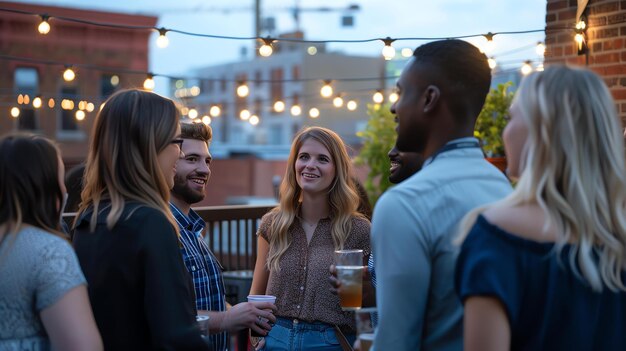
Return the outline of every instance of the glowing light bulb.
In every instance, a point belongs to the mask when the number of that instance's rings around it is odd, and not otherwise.
[[[298,105],[293,105],[290,110],[290,112],[292,116],[299,116],[302,112],[302,110],[300,106]]]
[[[188,117],[192,119],[194,119],[198,117],[198,112],[197,110],[192,108],[188,112]]]
[[[206,115],[202,117],[202,123],[204,123],[206,125],[210,125],[212,120],[210,119],[212,118],[207,115]]]
[[[153,77],[153,75],[149,74],[145,80],[143,84],[144,89],[151,91],[152,90],[155,88],[155,83]]]
[[[488,64],[491,69],[494,69],[497,65],[497,64],[496,60],[492,57],[491,57],[489,58],[488,59]]]
[[[249,123],[254,126],[256,126],[260,121],[259,117],[256,115],[252,115],[249,119]]]
[[[333,95],[333,89],[330,81],[324,81],[324,84],[320,90],[320,93],[322,97],[327,98]]]
[[[268,37],[269,38],[265,38],[261,39],[263,41],[263,45],[259,48],[259,55],[265,57],[266,57],[270,56],[273,52],[272,43],[274,40]]]
[[[239,84],[236,90],[237,95],[240,97],[244,97],[248,96],[249,92],[249,88],[245,82],[243,82]]]
[[[314,46],[309,46],[307,49],[307,53],[312,56],[317,54],[317,48]]]
[[[527,75],[531,73],[532,72],[532,68],[531,63],[530,61],[525,61],[521,68],[521,72],[523,75]]]
[[[542,42],[538,42],[535,49],[538,56],[543,56],[545,55],[546,47],[544,43]]]
[[[282,101],[279,100],[274,103],[273,107],[276,112],[281,113],[285,110],[285,103]]]
[[[318,118],[320,116],[320,112],[319,109],[315,108],[311,108],[309,111],[309,117],[314,118]]]
[[[20,114],[20,109],[17,107],[12,107],[10,111],[11,116],[14,118],[18,118]]]
[[[351,100],[349,102],[348,100],[347,106],[346,104],[347,109],[351,111],[355,111],[356,110],[358,106],[356,102],[357,101]]]
[[[52,98],[51,97],[48,101],[48,107],[51,109],[55,107],[55,100]]]
[[[76,110],[75,116],[76,120],[80,121],[84,120],[86,115],[84,111],[80,110],[78,110],[77,112]]]
[[[494,49],[495,45],[493,40],[494,34],[490,32],[484,35],[486,41],[484,44],[482,49],[483,53],[488,54],[492,53]]]
[[[34,108],[38,109],[39,108],[42,106],[42,101],[41,97],[38,96],[34,98],[32,103]]]
[[[340,96],[336,96],[333,100],[333,106],[337,108],[338,108],[342,107],[344,102],[342,97]]]
[[[115,87],[119,84],[120,78],[119,80],[119,76],[115,75],[113,75],[112,77],[111,75],[110,81],[111,85]]]
[[[87,112],[93,112],[94,108],[95,110],[95,105],[93,103],[89,102],[86,107]]]
[[[374,93],[372,98],[375,103],[379,104],[383,102],[384,101],[384,97],[381,91],[379,90]]]
[[[401,51],[401,55],[406,58],[411,57],[413,54],[413,50],[409,48],[403,48]]]
[[[22,94],[19,94],[17,99],[17,103],[20,105],[24,104],[24,98]]]
[[[166,35],[167,31],[165,28],[161,28],[157,31],[159,31],[159,36],[156,41],[158,47],[161,48],[166,48],[169,44],[169,40]]]
[[[216,117],[220,116],[221,112],[221,108],[219,106],[215,105],[211,107],[209,111],[210,116],[215,117]]]
[[[239,115],[241,120],[248,120],[251,116],[250,110],[244,109],[242,110],[241,110]]]
[[[539,63],[536,69],[536,71],[542,72],[543,70],[544,72],[544,67],[543,63]]]
[[[396,54],[396,50],[392,45],[392,44],[394,40],[389,37],[388,37],[384,39],[383,38],[384,46],[382,50],[382,54],[385,60],[390,60],[394,58]]]
[[[48,34],[51,28],[48,22],[49,17],[45,15],[42,15],[41,18],[42,20],[38,27],[38,29],[39,33],[44,35]]]
[[[395,92],[393,92],[389,95],[388,100],[389,98],[389,102],[394,103],[398,101],[399,97],[399,95]]]
[[[75,78],[75,73],[71,67],[67,67],[65,71],[63,73],[63,79],[68,82],[73,81]]]
[[[27,105],[30,103],[30,98],[28,94],[25,94],[23,98],[23,102],[26,106]]]

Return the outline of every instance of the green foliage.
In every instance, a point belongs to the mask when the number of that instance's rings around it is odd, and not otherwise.
[[[356,165],[368,165],[370,169],[366,181],[364,185],[373,206],[384,191],[392,185],[388,180],[389,174],[390,163],[387,155],[390,149],[395,145],[396,137],[394,116],[390,111],[389,104],[381,105],[368,105],[368,114],[370,117],[367,123],[365,130],[357,133],[357,136],[363,139],[364,144],[359,154],[355,160]]]
[[[513,83],[509,82],[505,84],[499,84],[496,89],[491,89],[487,96],[485,104],[477,120],[475,127],[474,136],[480,140],[483,149],[488,157],[496,157],[505,156],[504,147],[502,139],[502,132],[510,119],[509,112],[509,108],[513,99],[514,93],[508,90]]]

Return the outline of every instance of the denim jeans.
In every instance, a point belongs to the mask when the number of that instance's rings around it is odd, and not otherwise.
[[[310,350],[329,351],[342,351],[341,347],[332,325],[320,322],[309,323],[295,319],[288,319],[279,317],[269,333],[265,338],[265,347],[261,350],[268,351],[306,351]],[[352,345],[357,337],[353,334],[346,334],[347,341]]]

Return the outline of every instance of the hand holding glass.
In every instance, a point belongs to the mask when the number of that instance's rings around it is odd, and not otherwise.
[[[361,308],[362,304],[362,289],[363,261],[363,250],[337,250],[335,253],[335,261],[337,273],[337,277],[341,284],[339,291],[340,305],[343,310],[355,310]]]

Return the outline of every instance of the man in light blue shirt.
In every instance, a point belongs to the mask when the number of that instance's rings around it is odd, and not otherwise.
[[[512,190],[505,176],[485,160],[477,140],[472,137],[475,121],[483,106],[490,84],[491,76],[486,57],[472,45],[460,40],[447,40],[428,43],[418,47],[397,83],[399,99],[390,109],[396,116],[398,138],[396,144],[400,151],[421,153],[426,159],[422,170],[388,191],[377,201],[372,222],[372,237],[377,279],[377,303],[379,315],[379,324],[374,343],[375,350],[463,350],[462,333],[463,310],[454,290],[453,276],[458,249],[452,242],[457,234],[460,221],[467,212],[478,206],[501,199]]]

